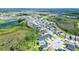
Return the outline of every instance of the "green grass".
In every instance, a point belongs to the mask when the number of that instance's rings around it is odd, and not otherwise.
[[[79,22],[79,21],[74,19],[75,20],[71,19],[62,19],[64,20],[56,21],[56,23],[58,26],[58,27],[71,34],[75,35],[79,35],[79,31],[77,27],[77,22]]]
[[[11,51],[9,50],[14,51],[27,51],[25,50],[32,51],[32,50],[35,51],[39,51],[39,45],[37,44],[38,42],[37,38],[39,35],[37,31],[35,31],[37,30],[32,28],[28,26],[26,26],[28,25],[23,23],[21,24],[10,26],[4,27],[5,28],[0,28],[0,51]],[[23,24],[24,24],[25,25],[21,25]]]
[[[4,24],[9,22],[13,22],[17,20],[15,20],[5,19],[4,20],[0,20],[0,24]]]
[[[79,29],[79,21],[77,24],[77,28]]]
[[[75,48],[75,51],[79,51],[79,48]]]
[[[58,36],[61,38],[65,38],[65,36],[61,35]]]
[[[4,30],[5,33],[2,32],[0,36],[0,50],[10,50],[11,47],[13,50],[22,50],[20,51],[24,50],[22,51],[27,50],[34,50],[35,49],[40,50],[37,48],[33,48],[38,45],[36,45],[37,42],[36,33],[31,30],[28,29],[26,30],[19,27],[14,26],[16,27],[12,28],[11,28]],[[7,31],[8,30],[10,31]]]
[[[0,24],[4,24],[5,22],[6,21],[0,20]]]
[[[71,19],[63,17],[59,17],[61,16],[57,17],[49,17],[48,20],[56,23],[57,26],[62,30],[67,33],[69,33],[75,35],[79,35],[79,28],[78,27],[79,19]]]

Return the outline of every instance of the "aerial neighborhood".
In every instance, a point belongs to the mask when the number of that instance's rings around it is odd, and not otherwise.
[[[3,27],[7,28],[5,27],[8,26],[14,26],[14,24],[17,24],[20,22],[20,26],[16,25],[17,27],[21,27],[20,29],[24,28],[23,29],[23,31],[29,30],[26,28],[28,27],[25,27],[26,22],[27,23],[31,31],[32,29],[30,28],[34,28],[33,29],[34,32],[35,30],[39,33],[41,34],[36,36],[37,37],[37,41],[38,48],[37,52],[38,50],[41,51],[78,51],[79,49],[79,34],[78,34],[79,32],[76,32],[76,30],[72,28],[76,25],[74,24],[73,23],[77,23],[76,26],[79,22],[77,19],[78,19],[77,17],[79,16],[73,16],[75,15],[71,16],[73,15],[68,15],[64,12],[65,15],[61,14],[63,13],[60,14],[60,12],[50,12],[49,10],[47,11],[48,10],[44,11],[46,12],[33,10],[28,11],[30,10],[22,10],[20,11],[14,11],[4,12],[0,12],[0,29],[1,27],[0,31],[4,31],[1,29],[5,29]],[[28,47],[26,46],[22,47],[22,48],[20,47],[21,46],[15,45],[19,47],[17,48],[15,47],[14,44],[15,43],[11,43],[13,44],[11,47],[10,45],[11,50],[26,50],[28,50],[27,49],[28,48],[24,48],[24,47]],[[19,34],[21,33],[17,34],[13,35],[15,36],[11,38],[13,38],[17,35],[18,35],[17,39],[19,39],[19,35],[20,35],[21,38],[22,38],[21,36],[22,35],[24,38],[25,36],[25,35]],[[29,50],[33,49],[31,48],[33,47],[32,45],[30,42],[30,47],[31,45],[30,49],[28,49]],[[36,42],[36,41],[34,41],[35,45],[34,43],[34,47],[37,47],[35,42]],[[26,37],[28,41],[29,38],[30,39],[31,38],[32,39],[30,35],[30,38],[28,37]],[[36,35],[35,31],[32,35]],[[31,34],[28,34],[30,33],[26,34],[28,36]],[[26,42],[25,44],[29,46]],[[0,45],[0,48],[1,49],[4,49],[2,48],[1,47]],[[1,41],[1,38],[0,41],[2,42],[4,41]],[[73,20],[76,19],[75,21]],[[66,22],[69,21],[70,21],[70,22]],[[22,20],[20,20],[21,18]],[[22,21],[21,23],[20,21],[21,21]],[[24,25],[22,25],[23,23]],[[77,25],[76,27],[78,27]],[[1,32],[0,34],[1,36]],[[11,37],[10,35],[9,37]],[[15,48],[13,48],[14,46]],[[72,24],[71,22],[72,21]]]

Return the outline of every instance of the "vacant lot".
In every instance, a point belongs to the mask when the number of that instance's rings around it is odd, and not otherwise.
[[[37,42],[37,34],[35,30],[31,28],[19,26],[14,25],[16,26],[11,26],[3,28],[0,29],[0,50],[5,51],[9,51],[10,50],[15,51],[13,50],[18,51],[32,50],[39,50],[39,48],[35,46],[39,46],[37,44],[38,40]],[[34,48],[35,47],[37,48]]]
[[[79,19],[71,19],[63,17],[49,17],[48,20],[56,23],[58,27],[65,31],[65,32],[76,35],[79,35],[79,26],[78,22],[79,24]]]
[[[79,19],[71,19],[63,18],[63,17],[59,19],[59,22],[57,19],[56,23],[58,26],[59,27],[65,31],[71,34],[78,35],[79,35],[79,29],[77,25],[77,24],[79,21]]]

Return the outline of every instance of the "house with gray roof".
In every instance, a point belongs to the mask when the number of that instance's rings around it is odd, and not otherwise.
[[[48,34],[46,34],[46,35],[38,37],[38,38],[40,41],[45,40],[49,38],[52,38],[52,35]]]
[[[76,36],[76,40],[79,41],[79,36]]]
[[[72,51],[74,51],[75,47],[75,45],[71,44],[69,44],[65,47],[68,49]]]

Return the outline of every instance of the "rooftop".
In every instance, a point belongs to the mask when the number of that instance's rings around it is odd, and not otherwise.
[[[72,51],[75,49],[75,45],[69,44],[67,45],[67,49],[68,49]]]
[[[53,38],[52,37],[50,34],[46,34],[46,35],[38,37],[39,40],[44,40],[49,38]]]
[[[42,49],[47,48],[47,47],[46,43],[45,45],[41,45],[41,47]]]

